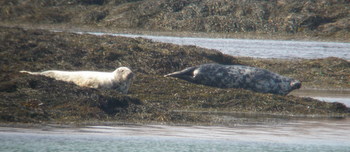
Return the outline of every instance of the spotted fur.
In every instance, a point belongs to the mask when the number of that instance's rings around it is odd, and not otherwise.
[[[183,79],[195,83],[210,86],[222,88],[241,88],[263,93],[270,93],[282,95],[286,95],[290,92],[301,87],[301,82],[297,80],[274,73],[267,70],[248,66],[240,65],[231,65],[209,64],[198,65],[200,66],[191,67],[187,68],[181,71],[176,72],[165,75],[165,78],[169,76],[178,78]]]

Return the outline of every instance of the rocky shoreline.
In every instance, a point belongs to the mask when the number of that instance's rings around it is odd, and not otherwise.
[[[302,60],[297,62],[274,60],[265,60],[246,58],[241,58],[225,55],[215,50],[210,50],[193,46],[183,46],[154,42],[150,40],[139,38],[131,38],[107,36],[97,36],[85,34],[77,34],[66,32],[52,32],[45,30],[26,29],[11,27],[0,27],[1,72],[0,77],[0,122],[5,123],[76,123],[101,121],[126,122],[134,122],[185,123],[208,124],[216,122],[215,118],[196,113],[196,111],[219,111],[223,112],[264,113],[291,116],[306,116],[345,117],[349,115],[349,108],[340,103],[329,103],[310,98],[302,98],[291,95],[283,96],[268,94],[263,94],[241,89],[222,89],[193,84],[178,79],[164,78],[164,74],[179,70],[187,67],[204,63],[239,64],[254,66],[269,69],[284,75],[302,79],[306,87],[316,87],[325,86],[335,88],[350,88],[349,84],[338,81],[349,81],[350,65],[349,61],[337,58],[332,58],[309,60]],[[40,76],[33,76],[19,73],[20,70],[40,71],[53,69],[66,70],[86,70],[111,71],[120,66],[129,66],[136,74],[136,79],[131,87],[129,95],[123,95],[113,90],[103,90],[79,87],[72,84]],[[317,72],[305,72],[311,68],[322,71],[322,76]],[[194,113],[180,112],[179,110],[190,111]]]
[[[25,24],[40,25],[44,24],[53,25],[63,25],[67,26],[104,28],[113,30],[118,29],[128,29],[146,31],[181,32],[189,32],[216,33],[225,34],[233,36],[238,35],[243,36],[248,34],[255,35],[261,34],[268,37],[272,35],[285,35],[288,37],[305,37],[313,39],[330,39],[349,42],[350,38],[349,9],[350,4],[348,0],[322,0],[316,1],[302,0],[254,1],[238,0],[234,1],[220,0],[213,1],[203,0],[134,0],[54,0],[50,1],[34,0],[18,1],[20,0],[4,0],[0,2],[0,23]]]

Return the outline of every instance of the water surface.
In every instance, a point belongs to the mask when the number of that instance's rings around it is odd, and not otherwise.
[[[262,58],[271,58],[290,59],[299,58],[310,59],[332,57],[336,57],[345,59],[350,61],[350,43],[330,42],[302,41],[280,40],[266,40],[244,39],[220,38],[208,38],[186,37],[157,36],[146,35],[126,34],[101,33],[96,32],[87,32],[88,34],[101,35],[108,35],[130,37],[139,37],[151,39],[155,41],[161,42],[170,43],[181,45],[193,45],[205,48],[211,49],[215,49],[229,55],[236,56],[240,56]]]
[[[290,93],[292,95],[294,95],[302,97],[311,97],[317,99],[321,101],[332,102],[339,102],[344,104],[348,107],[350,107],[350,91],[349,89],[345,90],[330,90],[324,89],[326,90],[318,89],[301,89],[299,90],[295,90]]]
[[[0,128],[0,143],[1,151],[126,151],[130,152],[137,151],[198,151],[202,152],[219,151],[262,151],[273,152],[277,151],[310,152],[334,151],[339,152],[347,152],[350,148],[350,141],[349,137],[350,131],[350,119],[289,120],[284,120],[259,124],[238,124],[234,127],[216,126],[178,126],[156,125],[127,125],[105,126],[88,126],[80,128],[57,128],[53,127],[33,128],[8,128],[4,127]]]

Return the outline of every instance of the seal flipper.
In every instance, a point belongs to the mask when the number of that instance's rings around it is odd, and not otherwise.
[[[40,75],[42,73],[40,72],[32,72],[23,70],[21,71],[20,72],[20,73],[24,73],[34,75]]]
[[[163,76],[166,77],[174,77],[178,78],[192,82],[194,79],[193,80],[194,76],[194,71],[199,67],[191,67],[184,69],[185,70],[174,72]]]

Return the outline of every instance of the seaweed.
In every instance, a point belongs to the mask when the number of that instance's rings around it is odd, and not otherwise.
[[[117,30],[122,28],[133,29],[140,29],[148,31],[193,32],[219,33],[235,37],[241,34],[241,38],[252,32],[254,36],[264,33],[263,37],[268,38],[273,35],[284,35],[288,38],[300,37],[312,39],[335,39],[339,41],[349,41],[349,2],[345,0],[313,1],[304,0],[294,1],[287,0],[283,1],[253,1],[239,0],[235,1],[219,0],[213,2],[196,0],[192,1],[176,0],[86,0],[53,0],[49,1],[37,0],[29,0],[25,2],[21,2],[17,0],[4,0],[0,2],[0,23],[8,23],[14,25],[26,23],[34,26],[46,24],[53,25],[64,25],[70,27],[92,27],[100,29],[105,28]]]
[[[50,123],[59,123],[91,121],[151,122],[184,123],[213,123],[218,120],[210,116],[195,112],[206,111],[265,113],[291,115],[349,115],[349,108],[340,103],[328,103],[309,98],[296,97],[292,95],[284,96],[258,93],[241,89],[223,89],[194,84],[178,79],[162,77],[165,74],[192,66],[205,63],[238,64],[250,65],[270,69],[283,65],[293,72],[277,67],[276,72],[300,78],[305,77],[306,86],[319,86],[315,81],[324,80],[321,86],[350,87],[342,81],[348,81],[349,73],[349,62],[338,58],[293,61],[267,60],[232,57],[214,50],[210,50],[193,46],[181,46],[170,44],[154,42],[148,39],[107,36],[98,36],[86,34],[76,34],[65,32],[52,32],[45,30],[34,30],[19,28],[0,27],[0,122]],[[111,71],[120,66],[128,66],[136,73],[136,77],[127,95],[121,94],[114,90],[95,89],[76,86],[72,83],[54,80],[50,78],[19,73],[20,70],[39,71],[54,69],[61,70],[84,70]],[[323,72],[307,72],[301,70],[315,68]]]

